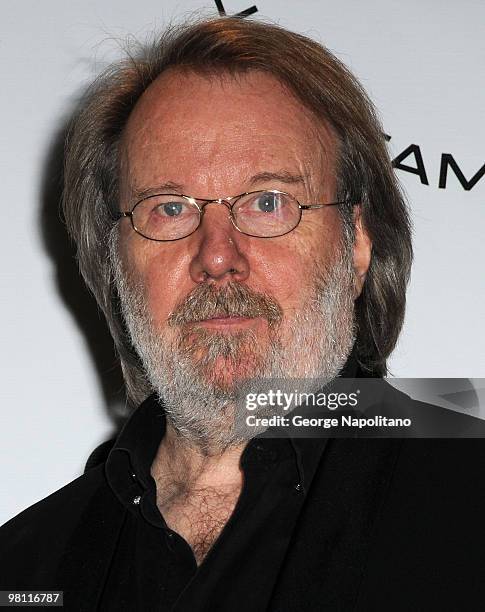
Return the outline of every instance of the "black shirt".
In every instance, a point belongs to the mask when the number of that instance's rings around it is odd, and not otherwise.
[[[236,610],[243,600],[247,610],[264,609],[268,602],[279,570],[284,559],[292,532],[325,445],[325,440],[255,438],[248,443],[241,457],[241,466],[244,472],[244,484],[233,514],[199,567],[187,542],[177,533],[169,529],[156,505],[156,490],[150,468],[165,430],[165,418],[162,408],[152,396],[140,406],[125,426],[109,455],[106,465],[107,481],[121,503],[128,511],[119,536],[116,554],[109,568],[102,599],[102,610]]]

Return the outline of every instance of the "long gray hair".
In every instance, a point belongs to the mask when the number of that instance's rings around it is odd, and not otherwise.
[[[275,25],[245,19],[224,17],[171,27],[153,42],[141,45],[122,61],[110,66],[88,89],[73,119],[66,142],[63,210],[68,229],[76,244],[80,271],[105,315],[121,360],[129,401],[135,405],[151,392],[136,352],[125,329],[113,280],[110,244],[117,229],[113,213],[119,209],[118,184],[118,153],[120,138],[128,117],[143,92],[165,69],[177,67],[210,75],[226,72],[235,74],[251,70],[264,71],[276,77],[314,114],[316,121],[325,121],[332,126],[338,138],[337,199],[360,204],[362,222],[373,243],[371,263],[362,292],[356,303],[356,357],[365,371],[372,375],[383,375],[387,372],[386,361],[395,345],[402,326],[405,308],[405,295],[412,259],[411,228],[407,206],[391,165],[382,129],[373,106],[357,80],[338,59],[319,43]],[[353,227],[353,206],[340,206],[345,229],[351,232]]]

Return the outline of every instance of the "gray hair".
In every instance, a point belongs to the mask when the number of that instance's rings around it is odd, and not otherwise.
[[[124,60],[111,66],[97,78],[87,91],[72,122],[66,142],[63,205],[63,211],[68,230],[76,244],[80,271],[105,315],[120,357],[129,401],[137,404],[151,392],[138,356],[127,333],[113,279],[113,268],[110,256],[117,233],[114,213],[119,209],[118,182],[118,158],[120,138],[129,115],[142,94],[157,77],[169,68],[186,69],[209,75],[224,73],[237,74],[252,70],[264,71],[279,79],[315,117],[317,121],[326,121],[333,129],[339,142],[336,199],[361,205],[361,220],[373,243],[371,262],[361,295],[356,301],[356,359],[369,375],[384,375],[387,371],[386,361],[396,344],[404,318],[406,291],[412,259],[411,226],[407,206],[391,165],[382,129],[373,105],[357,80],[339,60],[322,45],[302,35],[290,32],[276,25],[245,19],[224,17],[170,27],[155,41],[141,45]],[[340,207],[346,236],[353,235],[353,205]]]

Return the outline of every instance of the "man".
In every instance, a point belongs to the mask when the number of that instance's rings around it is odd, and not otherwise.
[[[73,124],[67,144],[64,207],[68,227],[76,242],[81,272],[105,313],[119,353],[130,401],[139,405],[116,441],[95,452],[83,476],[6,524],[1,533],[2,589],[62,589],[68,610],[368,610],[453,609],[484,592],[479,580],[483,559],[471,566],[468,559],[479,550],[474,537],[483,520],[468,513],[471,498],[483,506],[482,449],[480,441],[325,440],[255,436],[249,442],[238,427],[237,389],[253,378],[311,379],[382,376],[401,327],[411,258],[410,223],[373,109],[357,82],[334,56],[315,42],[272,25],[226,17],[170,30],[155,44],[108,71],[90,89]],[[397,392],[390,396],[393,405],[403,399]],[[467,516],[468,524],[451,524]]]

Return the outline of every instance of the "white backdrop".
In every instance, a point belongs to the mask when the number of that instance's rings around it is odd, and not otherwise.
[[[2,218],[1,251],[2,385],[0,423],[2,439],[0,523],[79,475],[91,449],[107,437],[114,428],[107,412],[119,402],[119,381],[111,350],[95,308],[80,288],[67,244],[56,216],[59,163],[59,132],[79,91],[109,60],[119,56],[119,40],[130,34],[140,38],[170,21],[200,10],[215,14],[215,4],[208,1],[95,0],[21,0],[2,4],[0,27],[1,140],[0,154]],[[296,1],[254,0],[260,15],[322,41],[356,73],[380,110],[393,158],[415,144],[401,164],[416,168],[421,155],[423,164],[419,175],[404,169],[396,170],[408,194],[414,215],[416,256],[404,333],[390,364],[394,376],[485,378],[485,295],[483,247],[485,239],[485,176],[471,180],[484,165],[485,137],[484,38],[485,4],[480,0],[445,2],[441,0],[339,0],[300,0]],[[463,175],[462,183],[449,167],[446,186],[438,186],[443,153],[452,156]],[[249,0],[224,0],[228,15],[245,9],[252,4]]]

